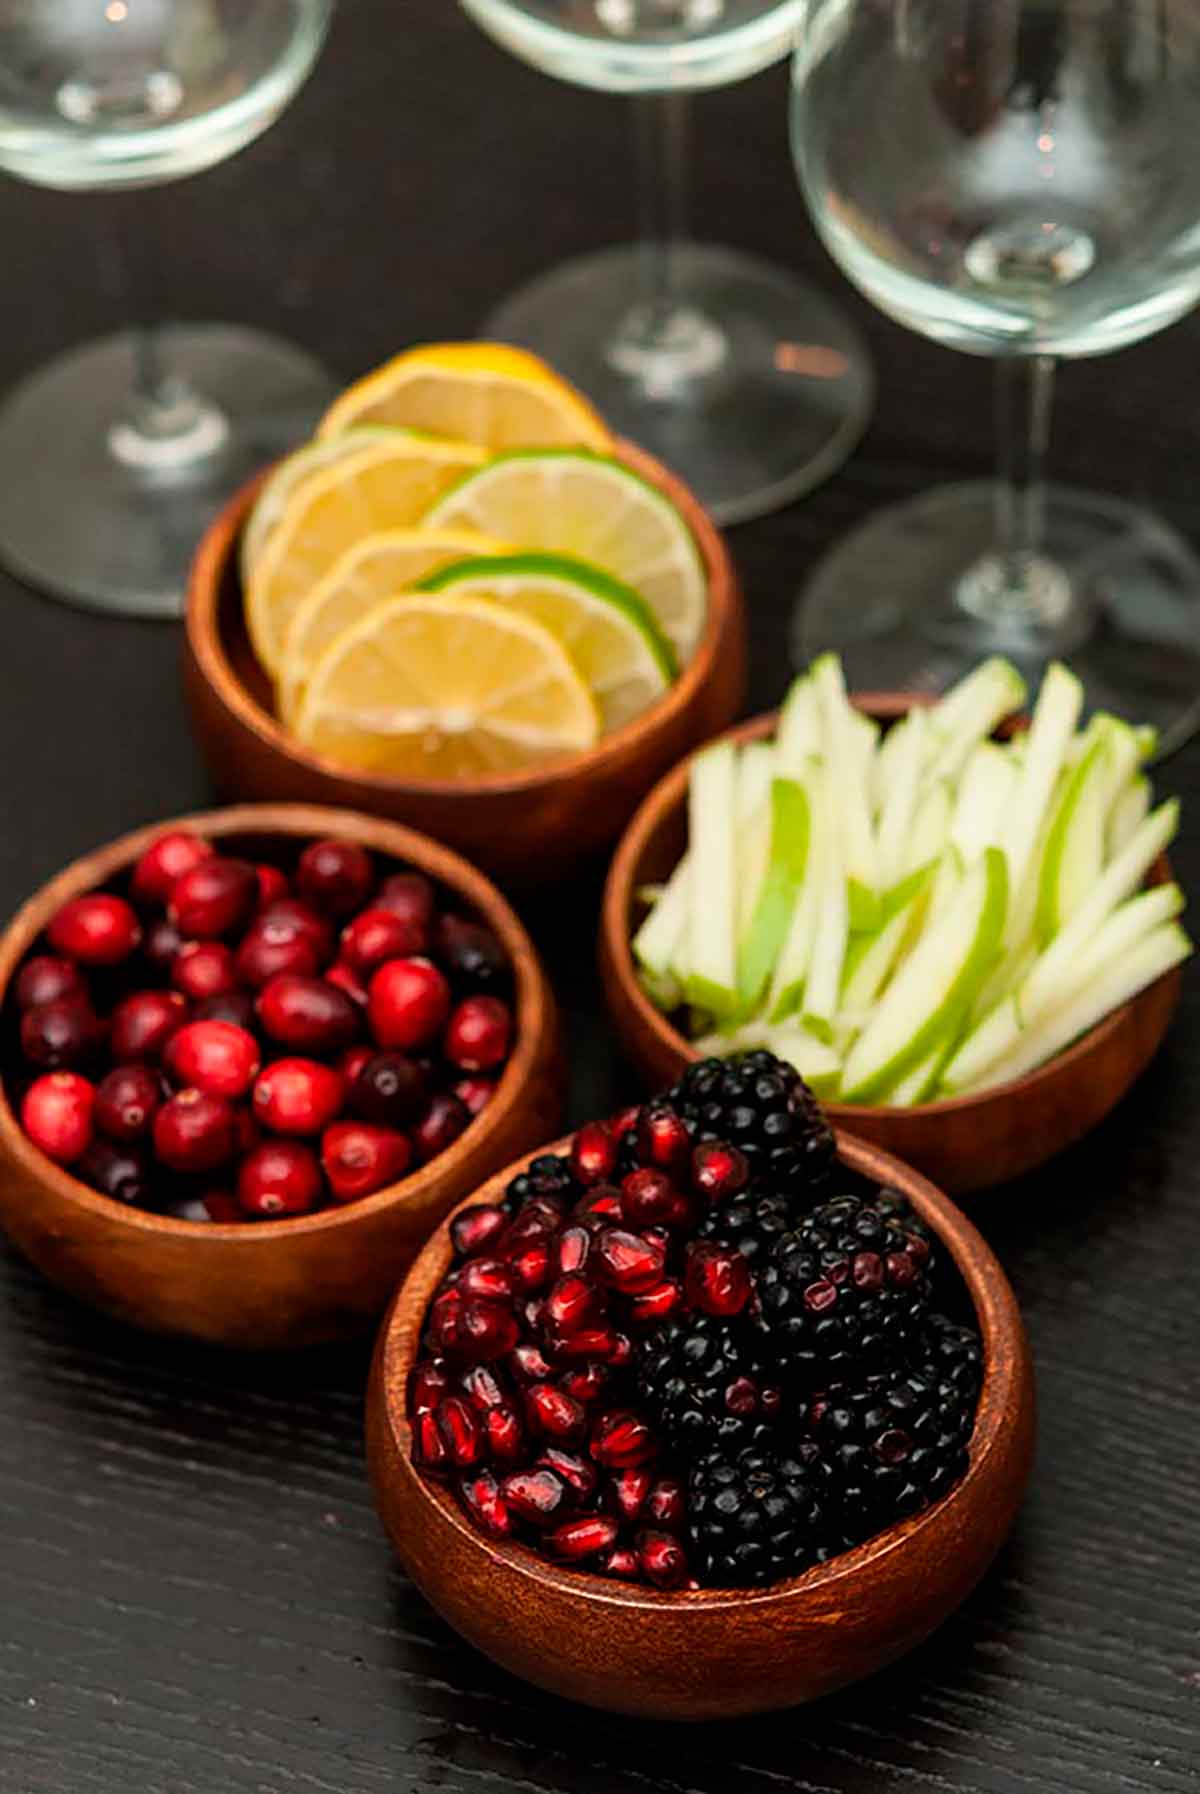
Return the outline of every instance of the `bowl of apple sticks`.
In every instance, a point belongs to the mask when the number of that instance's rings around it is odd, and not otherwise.
[[[680,764],[649,793],[618,846],[606,887],[600,931],[601,970],[615,1028],[638,1069],[653,1086],[672,1080],[687,1062],[765,1046],[792,1062],[825,1102],[834,1124],[884,1147],[957,1194],[993,1186],[1035,1168],[1094,1127],[1123,1096],[1160,1046],[1178,1000],[1181,965],[1193,950],[1179,920],[1184,901],[1165,854],[1178,826],[1178,802],[1156,804],[1146,769],[1154,734],[1099,711],[1083,722],[1085,692],[1066,666],[1051,665],[1030,716],[1023,679],[1006,660],[988,659],[935,703],[906,694],[847,694],[838,659],[823,655],[794,683],[780,711],[737,727]]]

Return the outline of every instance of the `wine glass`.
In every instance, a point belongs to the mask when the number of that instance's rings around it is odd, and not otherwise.
[[[872,403],[872,374],[860,339],[832,305],[796,277],[745,254],[684,240],[685,130],[688,91],[739,81],[787,55],[803,0],[461,0],[465,10],[502,46],[562,81],[635,96],[642,240],[638,247],[603,250],[553,270],[510,298],[486,321],[485,334],[533,348],[585,391],[614,426],[680,471],[718,520],[731,523],[768,511],[814,486],[843,462],[864,429]]]
[[[68,352],[29,376],[0,406],[0,559],[33,586],[90,608],[135,615],[178,615],[191,551],[214,508],[254,468],[304,435],[333,392],[326,374],[305,352],[256,331],[216,324],[169,328],[138,320],[136,328]],[[325,37],[333,0],[0,0],[0,168],[38,186],[67,190],[156,186],[200,171],[233,155],[268,128],[307,77]]]
[[[806,0],[794,72],[793,145],[803,188],[826,245],[851,279],[889,316],[949,347],[997,358],[1001,467],[998,481],[949,486],[877,514],[834,550],[813,576],[797,619],[797,652],[839,649],[853,681],[869,687],[943,687],[986,652],[1009,654],[1035,682],[1049,657],[1069,656],[1093,703],[1157,725],[1165,747],[1181,741],[1200,716],[1200,566],[1184,542],[1158,518],[1120,500],[1043,484],[1055,360],[1117,350],[1173,323],[1200,298],[1200,12],[1192,0]]]

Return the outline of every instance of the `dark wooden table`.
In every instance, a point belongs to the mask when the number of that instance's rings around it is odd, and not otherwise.
[[[1159,1062],[1101,1133],[1038,1177],[975,1204],[1023,1300],[1040,1372],[1043,1427],[1034,1486],[1010,1546],[959,1615],[904,1665],[817,1708],[759,1722],[671,1731],[570,1710],[501,1675],[450,1636],[392,1566],[364,1484],[360,1434],[365,1351],[278,1362],[228,1360],[130,1335],[67,1303],[7,1252],[0,1253],[0,1790],[20,1794],[391,1794],[402,1787],[521,1794],[777,1794],[919,1794],[1182,1794],[1200,1783],[1200,1061],[1197,977],[1190,977],[1180,1022]],[[244,319],[292,333],[350,376],[412,339],[470,334],[490,301],[545,264],[628,233],[632,208],[621,102],[560,87],[505,59],[442,0],[348,0],[311,86],[273,132],[233,163],[174,191],[101,200],[0,185],[4,280],[0,380],[123,320],[106,244],[124,212],[152,233],[177,312]],[[176,629],[99,621],[43,601],[0,574],[0,893],[8,910],[68,858],[132,825],[204,804],[209,794],[180,709]],[[873,345],[880,373],[879,413],[853,463],[811,500],[734,534],[754,628],[754,707],[777,700],[785,683],[784,632],[794,593],[811,559],[867,510],[950,475],[978,475],[989,464],[989,369],[903,335],[843,294]],[[1153,501],[1195,535],[1200,335],[1194,320],[1140,349],[1069,371],[1055,430],[1060,473]],[[782,70],[697,106],[696,211],[705,232],[838,281],[807,229],[786,156]],[[529,911],[569,1014],[576,1118],[601,1110],[625,1088],[590,966],[596,890]],[[1164,769],[1163,784],[1190,799],[1177,867],[1194,889],[1200,873],[1200,745]]]

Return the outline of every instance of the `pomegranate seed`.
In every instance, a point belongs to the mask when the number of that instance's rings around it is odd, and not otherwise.
[[[236,1099],[246,1094],[260,1070],[260,1051],[254,1036],[232,1023],[214,1020],[200,1020],[186,1024],[173,1035],[167,1046],[164,1057],[168,1072],[177,1083],[191,1085],[215,1095]]]
[[[544,1297],[531,1296],[525,1298],[521,1303],[519,1313],[528,1332],[536,1336],[541,1333],[544,1316]]]
[[[712,1203],[726,1202],[742,1191],[749,1181],[749,1164],[744,1154],[735,1147],[716,1142],[707,1142],[696,1147],[692,1154],[691,1173],[694,1187]]]
[[[539,1348],[534,1344],[524,1343],[517,1346],[512,1354],[511,1367],[515,1376],[522,1382],[541,1382],[549,1379],[553,1374],[551,1366]]]
[[[599,1479],[597,1470],[587,1459],[560,1446],[550,1445],[542,1448],[537,1461],[538,1465],[552,1469],[569,1489],[575,1502],[580,1503],[589,1501],[596,1491]]]
[[[336,1071],[311,1059],[291,1057],[277,1060],[262,1071],[255,1082],[253,1100],[256,1118],[275,1133],[309,1135],[320,1133],[334,1120],[341,1108],[344,1092],[343,1080]]]
[[[184,943],[184,939],[179,930],[164,917],[151,923],[144,934],[142,952],[147,961],[164,976],[168,976],[175,958]]]
[[[617,1534],[616,1522],[604,1516],[587,1516],[567,1521],[560,1525],[549,1536],[549,1545],[556,1554],[567,1560],[576,1561],[598,1556],[609,1551],[615,1542]]]
[[[611,1186],[598,1186],[577,1202],[573,1213],[579,1217],[620,1220],[623,1216],[622,1193]]]
[[[26,1010],[20,1020],[20,1040],[22,1053],[28,1063],[47,1071],[77,1068],[94,1054],[102,1038],[101,1026],[89,1003],[77,997],[67,997]]]
[[[432,923],[435,907],[435,893],[432,883],[421,873],[405,872],[387,876],[377,891],[372,907],[387,910],[407,922],[427,928]]]
[[[151,1179],[144,1157],[134,1149],[95,1137],[72,1167],[75,1175],[103,1194],[127,1206],[136,1207],[148,1206],[151,1194]]]
[[[726,1411],[738,1417],[747,1418],[752,1416],[758,1411],[760,1403],[760,1394],[758,1386],[752,1378],[744,1376],[733,1380],[724,1390],[723,1401]]]
[[[502,1539],[512,1535],[512,1517],[501,1495],[497,1481],[490,1471],[484,1470],[462,1479],[458,1490],[461,1502],[479,1529],[493,1538]]]
[[[632,1360],[633,1352],[632,1340],[626,1334],[618,1332],[614,1335],[607,1361],[610,1369],[616,1371],[626,1368]]]
[[[445,1311],[435,1336],[437,1342],[447,1354],[468,1362],[483,1363],[493,1362],[512,1351],[518,1340],[517,1324],[510,1310],[500,1304],[464,1298],[456,1307]]]
[[[259,887],[254,867],[243,861],[213,855],[183,873],[171,886],[168,902],[168,918],[188,939],[213,940],[239,933],[250,920],[258,904]]]
[[[640,1118],[640,1108],[636,1105],[631,1105],[622,1110],[610,1120],[609,1125],[618,1142],[637,1125]]]
[[[548,1243],[544,1240],[531,1242],[522,1250],[513,1255],[505,1254],[511,1264],[513,1272],[521,1287],[528,1292],[542,1289],[550,1278],[550,1252]]]
[[[539,1467],[534,1469],[517,1471],[507,1475],[501,1485],[502,1496],[518,1517],[536,1526],[543,1527],[553,1524],[560,1512],[568,1503],[569,1495],[567,1487],[554,1471],[548,1467]]]
[[[352,1041],[358,1031],[358,1016],[350,999],[324,979],[284,973],[273,978],[262,988],[257,1000],[257,1012],[264,1031],[273,1040],[296,1051],[326,1055],[338,1053]]]
[[[424,924],[403,918],[390,910],[377,907],[363,911],[347,924],[340,937],[340,950],[343,959],[360,978],[367,978],[381,965],[389,960],[424,954],[428,944],[428,932]]]
[[[911,1287],[918,1277],[918,1269],[914,1260],[907,1251],[890,1252],[884,1258],[890,1286],[899,1289],[905,1289]]]
[[[172,1097],[158,1109],[153,1122],[153,1144],[156,1157],[170,1169],[181,1172],[209,1172],[228,1162],[233,1156],[237,1142],[235,1113],[229,1102],[223,1098],[190,1086]]]
[[[476,1257],[465,1265],[458,1278],[457,1287],[467,1296],[510,1303],[517,1293],[516,1280],[510,1267],[499,1260]]]
[[[503,1387],[494,1371],[489,1366],[476,1364],[464,1371],[460,1379],[460,1389],[475,1408],[482,1412],[501,1405],[506,1399]]]
[[[37,955],[25,962],[14,982],[14,995],[17,1007],[23,1011],[68,999],[90,1000],[87,983],[76,965],[67,959],[49,955]]]
[[[548,1245],[550,1237],[558,1222],[557,1212],[552,1212],[544,1207],[541,1199],[534,1199],[526,1202],[512,1222],[504,1238],[501,1255],[514,1258],[532,1244]]]
[[[134,993],[122,1001],[112,1013],[108,1048],[117,1063],[157,1060],[172,1036],[188,1019],[188,1006],[184,997],[176,991],[147,990]]]
[[[73,1072],[54,1072],[38,1078],[27,1090],[21,1105],[21,1123],[26,1134],[45,1155],[60,1164],[70,1164],[81,1157],[91,1141],[93,1128],[94,1089],[88,1080]]]
[[[403,958],[389,961],[377,969],[371,978],[368,995],[368,1018],[372,1034],[381,1048],[407,1050],[424,1046],[439,1034],[446,1022],[450,1006],[450,991],[443,974],[426,958]]]
[[[410,1167],[412,1153],[411,1146],[405,1134],[359,1122],[345,1122],[331,1124],[322,1135],[321,1161],[334,1200],[340,1203],[360,1199],[399,1181]]]
[[[743,1309],[750,1298],[752,1287],[749,1265],[740,1252],[700,1241],[689,1249],[685,1274],[685,1288],[689,1306],[720,1317],[735,1315]]]
[[[404,1129],[416,1121],[428,1104],[428,1078],[419,1064],[407,1055],[396,1052],[372,1054],[360,1072],[350,1093],[350,1105],[364,1119],[380,1125]]]
[[[419,1162],[426,1163],[453,1144],[470,1124],[471,1117],[461,1102],[448,1092],[440,1092],[432,1098],[427,1109],[411,1130]]]
[[[604,1122],[592,1122],[579,1129],[573,1140],[570,1157],[571,1169],[577,1180],[587,1186],[607,1181],[615,1170],[617,1155],[617,1141],[610,1128]]]
[[[678,1539],[667,1532],[646,1530],[638,1535],[636,1542],[638,1558],[643,1574],[652,1585],[661,1589],[675,1589],[680,1587],[689,1575],[686,1555]]]
[[[184,941],[171,965],[169,978],[176,990],[195,1001],[199,1001],[231,993],[238,988],[238,972],[233,953],[226,944],[216,941]]]
[[[595,1245],[594,1262],[600,1274],[622,1292],[635,1295],[652,1288],[662,1280],[665,1261],[664,1249],[641,1236],[618,1228],[606,1227],[598,1234]]]
[[[449,1461],[459,1468],[470,1468],[482,1460],[484,1449],[484,1435],[479,1419],[469,1404],[461,1398],[450,1395],[440,1403],[435,1411],[436,1423]]]
[[[483,1421],[488,1452],[495,1462],[514,1463],[521,1455],[524,1444],[524,1432],[519,1415],[511,1404],[507,1401],[487,1411]]]
[[[571,1334],[603,1318],[605,1304],[603,1294],[591,1280],[577,1273],[567,1273],[554,1283],[546,1299],[546,1315],[554,1327],[562,1333]]]
[[[653,1482],[646,1497],[644,1509],[645,1518],[658,1528],[668,1531],[675,1531],[682,1527],[686,1517],[686,1503],[683,1485],[676,1477],[661,1477]]]
[[[569,1334],[556,1334],[551,1343],[551,1348],[555,1358],[570,1362],[589,1360],[599,1360],[606,1363],[610,1362],[618,1337],[614,1330],[606,1328],[581,1328]]]
[[[215,854],[212,845],[190,830],[175,830],[159,836],[143,853],[135,865],[131,881],[131,893],[139,902],[165,904],[176,880]]]
[[[538,1384],[528,1389],[525,1396],[526,1412],[531,1426],[540,1433],[553,1439],[567,1441],[578,1440],[582,1435],[586,1425],[586,1414],[582,1405],[563,1391],[549,1384]]]
[[[296,872],[296,881],[300,894],[325,914],[346,917],[364,905],[373,887],[375,875],[372,859],[366,849],[353,842],[332,838],[315,840],[305,848],[299,859]]]
[[[501,1208],[491,1205],[475,1205],[460,1213],[451,1224],[451,1238],[455,1252],[460,1256],[471,1256],[485,1251],[496,1243],[508,1227],[508,1217]]]
[[[472,1118],[478,1117],[488,1105],[495,1093],[496,1087],[495,1081],[479,1076],[469,1076],[458,1081],[453,1087],[453,1092]]]
[[[290,885],[287,877],[279,868],[259,861],[254,868],[258,884],[258,901],[260,911],[273,903],[290,896]]]
[[[559,1380],[559,1386],[574,1399],[585,1404],[598,1400],[605,1391],[609,1381],[609,1373],[603,1364],[593,1362],[568,1370]]]
[[[47,930],[47,941],[56,952],[78,963],[90,966],[110,966],[122,963],[135,951],[141,940],[141,929],[135,910],[122,898],[102,891],[70,899],[54,916]]]
[[[592,1244],[592,1235],[585,1226],[572,1225],[562,1230],[555,1241],[553,1255],[555,1267],[560,1274],[567,1274],[578,1271],[586,1264]]]
[[[322,1192],[320,1167],[312,1150],[294,1140],[265,1141],[243,1159],[238,1176],[238,1201],[245,1212],[256,1218],[304,1214],[318,1206]]]
[[[311,935],[287,924],[271,922],[265,913],[245,936],[237,952],[235,975],[253,989],[260,989],[276,977],[288,974],[309,977],[319,972],[322,961],[319,950]]]
[[[437,1361],[427,1360],[415,1365],[409,1375],[407,1389],[407,1410],[410,1418],[419,1414],[432,1411],[451,1389],[451,1377],[446,1367]]]
[[[683,1303],[683,1291],[676,1281],[667,1279],[632,1299],[629,1312],[630,1321],[637,1325],[647,1325],[660,1320],[678,1311]]]
[[[637,1229],[671,1219],[676,1210],[677,1192],[674,1185],[665,1173],[652,1167],[644,1167],[631,1173],[622,1181],[621,1192],[622,1215],[631,1227]]]
[[[634,1412],[627,1410],[614,1410],[604,1415],[596,1422],[591,1435],[589,1448],[593,1457],[606,1468],[621,1469],[639,1466],[652,1461],[658,1451],[658,1443],[646,1421]]]
[[[150,1132],[153,1118],[163,1099],[162,1087],[158,1075],[142,1064],[115,1067],[98,1085],[95,1094],[94,1119],[98,1128],[113,1140],[127,1144],[140,1140]]]
[[[642,1162],[670,1172],[681,1170],[687,1164],[691,1151],[691,1136],[685,1123],[675,1111],[663,1103],[649,1104],[642,1110],[637,1129],[638,1152]]]
[[[606,1494],[618,1517],[627,1523],[632,1523],[639,1515],[650,1491],[653,1480],[652,1473],[644,1468],[632,1467],[618,1470],[608,1483]]]
[[[626,1580],[641,1580],[641,1566],[637,1553],[630,1548],[617,1546],[602,1557],[596,1567],[601,1573]]]
[[[429,1470],[440,1470],[445,1467],[447,1456],[433,1409],[416,1414],[412,1425],[414,1458]]]

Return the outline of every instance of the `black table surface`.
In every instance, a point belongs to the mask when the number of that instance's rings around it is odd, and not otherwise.
[[[17,1794],[379,1794],[399,1788],[597,1794],[935,1791],[939,1794],[1182,1793],[1200,1782],[1200,1321],[1200,1001],[1191,975],[1176,1029],[1154,1067],[1100,1133],[1037,1176],[973,1204],[1023,1303],[1040,1373],[1041,1445],[1032,1488],[1009,1546],[959,1614],[901,1666],[818,1706],[755,1722],[673,1729],[588,1715],[506,1677],[452,1637],[395,1569],[372,1509],[359,1445],[365,1349],[279,1361],[231,1359],[132,1335],[74,1306],[0,1249],[0,1789]],[[632,205],[623,102],[559,86],[504,57],[444,0],[347,0],[311,84],[273,131],[233,162],[170,192],[100,199],[0,186],[4,271],[0,381],[124,320],[110,243],[124,225],[146,239],[178,316],[243,318],[302,340],[349,377],[411,340],[471,334],[489,303],[546,264],[629,233]],[[47,602],[0,574],[0,896],[7,911],[69,858],[134,825],[203,805],[210,796],[179,700],[177,628],[100,620]],[[990,464],[989,368],[906,336],[843,292],[877,355],[881,397],[870,433],[848,467],[810,499],[731,537],[750,598],[754,709],[778,700],[786,679],[785,631],[795,591],[815,556],[872,507]],[[1063,377],[1055,427],[1060,476],[1152,501],[1194,534],[1199,340],[1195,320],[1114,360],[1078,364]],[[701,230],[839,284],[808,229],[787,160],[783,70],[697,103],[694,207]],[[605,1024],[591,961],[596,889],[526,905],[569,1017],[573,1118],[604,1111],[630,1088]],[[1200,878],[1200,745],[1162,769],[1161,784],[1191,800],[1176,861],[1185,884]]]

